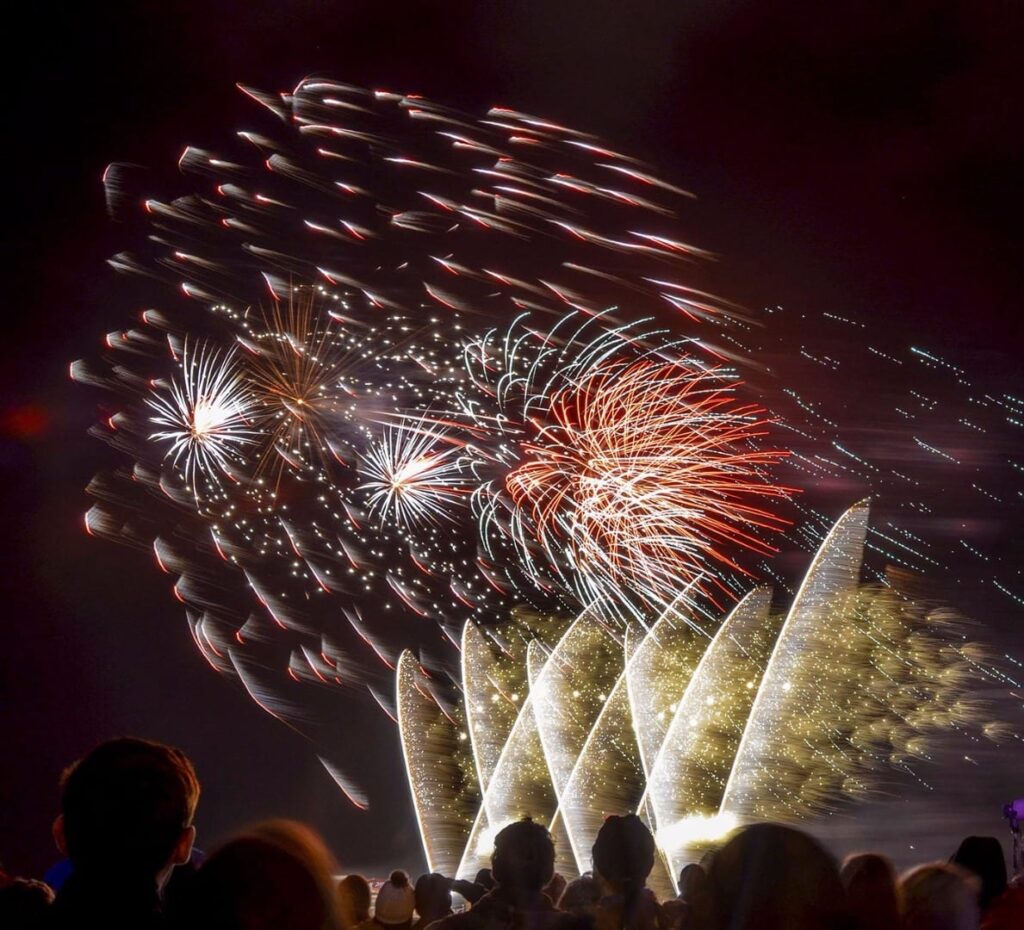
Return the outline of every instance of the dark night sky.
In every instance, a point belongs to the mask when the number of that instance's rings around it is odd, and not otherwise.
[[[421,93],[469,110],[502,103],[586,129],[646,159],[702,197],[685,236],[724,255],[729,297],[743,302],[846,312],[892,333],[927,332],[932,345],[976,366],[1005,370],[1020,385],[1021,316],[1024,119],[1019,62],[1024,15],[1016,2],[673,2],[550,0],[501,2],[28,3],[7,29],[5,237],[6,318],[0,458],[5,519],[0,714],[6,739],[0,774],[0,859],[16,870],[39,871],[51,861],[48,834],[60,768],[98,740],[125,732],[181,744],[194,756],[206,789],[199,823],[205,845],[246,821],[282,813],[311,820],[325,831],[343,861],[390,865],[416,842],[398,816],[375,821],[348,808],[306,746],[256,708],[240,689],[213,674],[192,647],[181,610],[146,557],[87,538],[81,527],[85,483],[110,453],[85,435],[96,400],[67,379],[67,364],[138,310],[120,293],[104,259],[123,245],[104,211],[101,173],[112,159],[169,169],[185,144],[223,140],[249,110],[234,82],[282,91],[314,71],[354,83]],[[391,725],[383,717],[361,728],[381,754],[397,754]]]

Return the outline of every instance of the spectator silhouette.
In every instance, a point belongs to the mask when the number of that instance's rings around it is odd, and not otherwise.
[[[992,903],[1007,890],[1007,869],[1002,847],[997,838],[990,836],[970,836],[964,839],[950,861],[978,877],[981,883],[981,889],[979,895],[979,904],[982,914],[988,911]]]
[[[690,863],[681,869],[678,880],[678,897],[685,901],[690,901],[707,893],[707,873],[704,867],[697,863]]]
[[[403,870],[392,871],[390,878],[379,888],[374,906],[374,914],[372,919],[362,925],[363,930],[406,930],[411,926],[416,902],[415,893],[409,881],[409,877]]]
[[[957,866],[943,863],[933,863],[915,868],[904,874],[899,884],[903,930],[978,930],[979,922],[978,894],[981,882],[974,876]]]
[[[554,846],[548,830],[528,818],[507,826],[499,832],[495,840],[491,870],[496,887],[485,895],[467,912],[446,917],[431,926],[436,930],[575,930],[579,927],[579,919],[558,911],[542,890],[550,881],[554,872]]]
[[[187,900],[198,874],[198,871],[205,859],[205,853],[194,846],[189,861],[176,866],[163,886],[161,895],[164,914],[168,917],[173,925],[175,914],[182,902]]]
[[[900,917],[895,872],[890,861],[883,856],[867,853],[848,856],[840,871],[840,877],[845,889],[852,930],[900,930]]]
[[[312,828],[305,824],[294,820],[279,818],[263,821],[254,825],[247,830],[247,834],[267,840],[289,852],[306,864],[320,885],[320,893],[335,902],[335,913],[337,908],[337,897],[335,891],[335,876],[339,869],[333,854],[329,851],[321,836]]]
[[[709,925],[711,909],[707,872],[701,864],[691,863],[682,868],[679,877],[678,890],[679,911],[680,915],[679,924],[681,930],[690,930],[690,928],[704,928]]]
[[[427,873],[419,877],[415,886],[415,907],[418,918],[413,925],[414,930],[423,930],[432,923],[452,914],[452,880],[437,873]]]
[[[991,904],[981,923],[982,930],[1020,930],[1024,925],[1024,885],[1018,880],[1009,884],[1006,891]]]
[[[353,928],[370,919],[372,896],[370,885],[366,878],[358,874],[348,874],[338,884],[339,908],[343,924],[348,928]]]
[[[474,904],[488,892],[493,886],[493,881],[489,889],[473,881],[458,879],[452,879],[452,891],[457,893],[463,897],[470,905]]]
[[[496,886],[494,882],[490,869],[480,869],[472,881],[455,879],[452,884],[452,890],[458,893],[468,902],[473,905]]]
[[[32,930],[41,926],[48,914],[49,908],[54,898],[53,890],[44,882],[21,878],[9,879],[0,886],[0,926],[5,930]]]
[[[482,868],[477,873],[474,879],[474,884],[481,886],[487,891],[494,890],[495,883],[491,868]]]
[[[200,869],[180,912],[180,925],[189,930],[343,930],[330,864],[331,860],[318,836],[305,826],[274,820],[228,842],[208,857]]]
[[[816,841],[800,831],[774,824],[752,825],[740,831],[715,853],[707,869],[712,911],[712,926],[718,930],[831,930],[846,927],[845,896],[834,861]]]
[[[195,834],[192,822],[201,789],[191,762],[181,751],[152,741],[124,738],[103,743],[65,771],[61,781],[61,812],[54,824],[54,837],[60,850],[70,858],[73,869],[47,914],[47,927],[102,927],[108,930],[124,927],[143,928],[164,926],[159,890],[175,865],[188,861]]]
[[[651,892],[646,887],[646,880],[655,862],[655,844],[651,832],[635,814],[623,816],[609,816],[602,825],[592,849],[594,869],[604,887],[605,894],[598,903],[595,926],[600,930],[656,930],[667,922],[661,908]]]

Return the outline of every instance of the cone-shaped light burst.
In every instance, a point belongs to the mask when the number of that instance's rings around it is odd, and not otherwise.
[[[714,636],[679,700],[647,782],[647,797],[659,828],[657,840],[669,863],[669,872],[673,880],[689,857],[690,845],[732,821],[718,819],[719,807],[742,734],[742,723],[747,719],[771,644],[770,588],[754,588],[735,606]]]
[[[561,800],[578,759],[615,683],[622,666],[621,645],[592,613],[586,613],[574,627],[557,654],[546,661],[543,671],[531,685],[531,696],[545,754],[557,797]]]
[[[637,674],[637,668],[649,672],[655,667],[653,653],[676,654],[677,662],[659,667],[660,694],[644,695],[643,709],[650,713],[643,718],[653,727],[657,725],[658,699],[668,706],[684,686],[691,667],[685,660],[690,653],[698,654],[700,646],[693,642],[700,637],[686,621],[681,600],[665,610],[648,632],[633,624],[627,628],[625,639],[625,662],[576,760],[560,799],[560,814],[566,826],[573,853],[581,869],[589,862],[592,846],[605,817],[612,813],[631,810],[641,803],[641,815],[649,827],[655,822],[645,813],[642,803],[646,776],[637,739],[643,728],[634,726],[634,720],[639,718],[640,704],[631,707],[629,683],[633,682],[635,696],[647,685],[646,677]],[[660,897],[671,896],[674,892],[666,861],[658,861],[648,883]]]
[[[429,870],[451,875],[457,869],[461,850],[467,839],[466,820],[473,801],[477,801],[472,778],[458,762],[466,736],[432,689],[432,683],[424,674],[412,653],[407,650],[400,655],[396,676],[396,703],[404,761],[413,799],[420,834]]]
[[[792,755],[793,720],[809,719],[805,710],[824,698],[817,677],[804,673],[811,661],[827,649],[830,641],[839,637],[857,589],[869,513],[868,501],[863,501],[850,508],[832,528],[814,558],[797,593],[770,658],[738,748],[721,804],[721,813],[758,819],[786,810],[790,787],[780,790],[775,762],[782,764]]]
[[[479,627],[467,622],[463,628],[461,644],[461,673],[464,699],[463,703],[468,732],[472,743],[474,762],[481,790],[485,795],[490,781],[519,713],[518,692],[503,687],[503,669],[495,654],[488,645]]]
[[[626,647],[626,681],[633,724],[645,780],[649,777],[679,699],[683,693],[709,642],[709,637],[695,626],[687,610],[685,596],[679,599],[665,614],[664,620],[647,632],[634,625],[627,630]]]
[[[551,779],[537,723],[531,694],[525,699],[492,773],[460,863],[458,874],[473,876],[480,868],[489,867],[491,848],[494,836],[502,827],[523,816],[531,816],[542,822],[551,821],[557,808],[557,798]],[[583,614],[572,624],[553,649],[546,661],[559,660],[565,652],[571,651],[577,628],[584,624],[587,614]],[[536,668],[537,678],[543,678],[546,663]]]

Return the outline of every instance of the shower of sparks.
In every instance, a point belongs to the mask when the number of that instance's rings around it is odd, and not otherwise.
[[[771,540],[788,522],[758,502],[785,500],[793,491],[772,482],[772,469],[787,453],[764,445],[771,424],[764,410],[743,400],[735,369],[707,364],[687,353],[690,344],[666,341],[660,333],[629,324],[608,328],[602,320],[571,313],[545,333],[521,318],[503,333],[495,330],[467,343],[464,357],[470,384],[457,393],[461,414],[477,439],[466,449],[483,481],[472,497],[483,545],[491,561],[517,561],[532,582],[571,591],[578,605],[589,606],[618,621],[641,620],[663,609],[683,591],[699,610],[732,597],[723,579],[747,573],[735,558],[745,549],[765,556],[774,551]]]
[[[314,475],[331,456],[331,425],[345,417],[347,403],[350,399],[346,380],[352,373],[355,352],[338,332],[340,325],[317,304],[314,292],[306,291],[291,294],[285,307],[275,300],[262,321],[239,334],[239,342],[248,350],[246,372],[248,381],[264,412],[265,434],[259,472],[273,459],[278,473],[288,467]]]

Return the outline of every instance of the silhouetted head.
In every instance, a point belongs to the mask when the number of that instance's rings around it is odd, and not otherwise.
[[[350,927],[369,919],[372,900],[372,893],[369,883],[366,878],[358,874],[348,874],[338,883],[339,904],[343,921]]]
[[[895,872],[891,862],[885,857],[874,854],[857,854],[847,857],[840,870],[840,877],[847,896],[848,911],[855,930],[897,930],[900,924],[900,917]]]
[[[692,862],[682,869],[679,876],[678,896],[677,900],[684,903],[689,915],[690,925],[703,929],[709,925],[712,905],[706,866]]]
[[[995,836],[970,836],[965,838],[950,861],[977,876],[982,881],[979,901],[982,911],[986,911],[990,904],[1007,889],[1007,869],[1001,844]]]
[[[714,928],[721,930],[831,930],[845,927],[845,897],[834,861],[816,841],[800,831],[774,824],[756,824],[740,831],[715,853],[707,869]]]
[[[494,889],[495,883],[491,869],[487,868],[483,868],[479,870],[474,879],[474,883],[488,890]]]
[[[333,893],[334,876],[339,870],[336,860],[321,837],[314,829],[303,823],[291,819],[277,818],[260,822],[248,828],[245,834],[267,840],[289,852],[308,865],[312,872],[318,876],[330,876],[328,885]]]
[[[703,895],[707,896],[707,872],[702,865],[695,863],[690,863],[681,870],[678,883],[678,897],[688,902]]]
[[[208,858],[200,869],[182,910],[183,925],[200,930],[337,930],[341,925],[332,876],[325,869],[319,841],[310,848],[297,840],[303,834],[297,830],[281,843],[271,838],[280,827],[279,821],[262,836],[259,828],[228,842]]]
[[[977,930],[980,919],[978,900],[980,881],[974,876],[957,866],[944,863],[935,863],[917,867],[904,874],[900,880],[899,888],[903,930]]]
[[[610,816],[604,821],[592,848],[593,864],[596,871],[612,890],[619,893],[642,888],[653,867],[655,859],[655,844],[651,832],[635,814],[623,816]]]
[[[554,870],[554,845],[548,830],[541,825],[527,818],[507,826],[499,832],[495,840],[491,871],[495,882],[498,886],[517,892],[539,892],[551,880]]]
[[[0,927],[18,930],[40,926],[55,896],[50,886],[40,881],[21,878],[16,878],[0,887]]]
[[[420,876],[417,880],[415,887],[415,905],[416,911],[422,921],[428,923],[451,913],[452,907],[452,880],[438,873],[429,873]]]
[[[61,814],[54,826],[56,839],[81,874],[99,871],[157,876],[168,866],[188,860],[194,835],[192,821],[201,791],[192,763],[180,750],[147,740],[124,738],[103,743],[65,771],[61,780]]]

